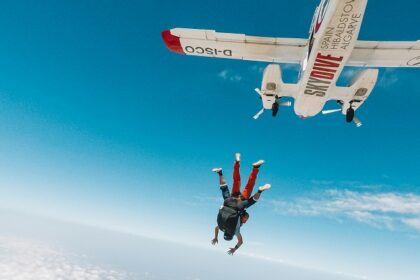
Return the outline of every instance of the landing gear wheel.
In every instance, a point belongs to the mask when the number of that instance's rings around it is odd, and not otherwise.
[[[272,115],[274,118],[277,114],[279,109],[279,104],[277,101],[273,103],[272,108]]]
[[[351,107],[347,109],[346,114],[346,122],[350,123],[351,122],[353,121],[355,113],[353,107],[352,109]]]

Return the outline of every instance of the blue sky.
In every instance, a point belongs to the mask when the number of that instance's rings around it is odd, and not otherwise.
[[[253,89],[260,86],[264,63],[212,59],[175,55],[166,49],[159,34],[163,30],[176,27],[198,28],[265,36],[306,38],[317,1],[266,1],[264,9],[255,1],[208,2],[138,1],[15,1],[3,4],[0,13],[0,207],[193,244],[208,246],[220,201],[216,178],[209,169],[221,165],[229,176],[234,153],[239,151],[243,154],[242,175],[247,176],[252,162],[261,158],[265,159],[257,184],[269,182],[274,186],[251,211],[251,220],[243,230],[246,245],[240,252],[276,258],[297,265],[366,276],[370,279],[412,278],[418,274],[420,224],[419,117],[420,91],[417,83],[419,69],[381,69],[378,83],[368,100],[357,113],[365,125],[359,129],[345,123],[341,115],[318,116],[301,121],[290,108],[281,108],[277,119],[265,114],[257,122],[251,118],[262,106]],[[365,40],[416,40],[420,38],[417,0],[403,1],[396,8],[393,1],[370,0],[359,38]],[[289,82],[296,81],[298,68],[284,65],[284,79]],[[219,247],[226,248],[231,244],[221,243]]]

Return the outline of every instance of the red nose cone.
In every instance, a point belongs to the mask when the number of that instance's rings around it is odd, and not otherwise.
[[[161,34],[167,48],[176,53],[184,54],[180,41],[180,38],[171,34],[170,30],[166,30],[161,33]]]

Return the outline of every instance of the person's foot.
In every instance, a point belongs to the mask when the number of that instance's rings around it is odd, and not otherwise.
[[[258,190],[261,192],[267,190],[271,188],[271,185],[270,184],[266,184],[262,186],[260,186]]]
[[[219,174],[220,173],[222,172],[222,168],[213,168],[212,171]]]
[[[236,153],[235,156],[235,160],[236,162],[240,162],[240,155],[241,157],[240,153]]]
[[[253,166],[252,164],[253,168],[259,168],[264,162],[264,160],[260,160],[254,163],[253,162]]]

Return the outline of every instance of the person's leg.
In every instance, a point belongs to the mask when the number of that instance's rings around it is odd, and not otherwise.
[[[259,160],[253,164],[253,168],[251,173],[248,179],[247,185],[246,185],[242,194],[244,200],[248,199],[251,196],[259,170],[259,168],[264,162],[263,160]]]
[[[252,193],[255,183],[259,169],[255,168],[253,168],[251,173],[248,179],[248,181],[242,193],[243,199],[245,200],[249,198]]]
[[[239,194],[240,192],[241,179],[240,174],[240,162],[237,160],[235,160],[234,164],[233,181],[232,194],[235,195]]]

